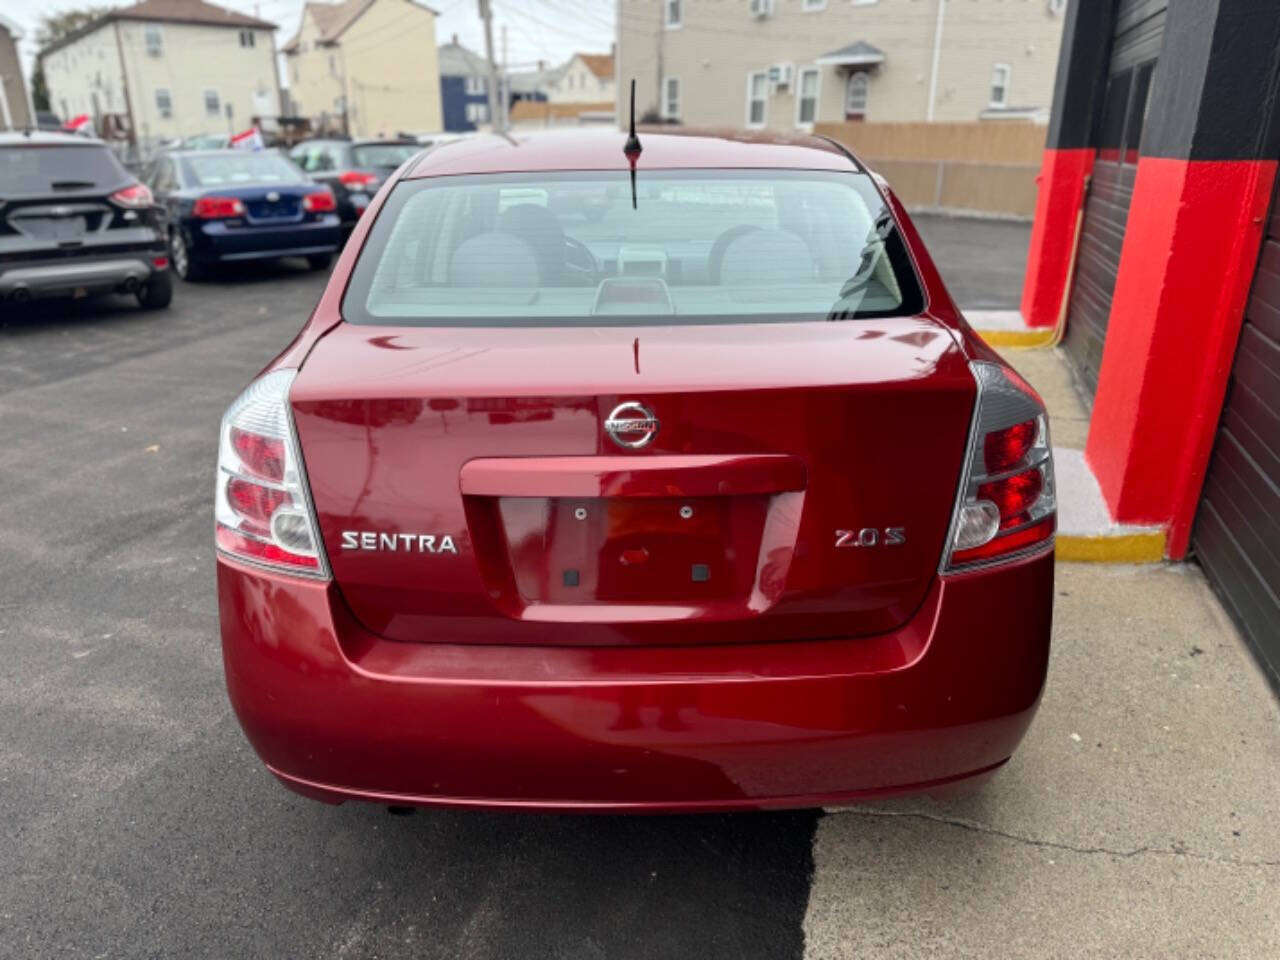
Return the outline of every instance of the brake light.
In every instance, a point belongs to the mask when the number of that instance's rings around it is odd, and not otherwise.
[[[195,201],[192,211],[193,216],[203,219],[224,219],[245,216],[246,209],[242,201],[238,198],[214,195],[201,197]]]
[[[971,435],[951,535],[941,571],[988,564],[1023,556],[1052,544],[1056,526],[1056,504],[1052,456],[1045,410],[1034,390],[1012,371],[997,363],[977,362],[970,364],[979,388]]]
[[[360,171],[350,170],[341,172],[338,178],[341,183],[348,187],[366,188],[375,183],[378,177],[374,174]]]
[[[117,191],[110,195],[109,199],[120,206],[128,208],[139,208],[152,206],[154,202],[152,193],[146,185],[138,182]]]
[[[332,194],[328,190],[305,195],[302,201],[303,209],[309,212],[332,212],[337,208]]]
[[[215,541],[220,553],[257,564],[309,577],[329,577],[288,405],[288,392],[297,371],[277,369],[251,384],[227,411],[222,420],[215,494]]]

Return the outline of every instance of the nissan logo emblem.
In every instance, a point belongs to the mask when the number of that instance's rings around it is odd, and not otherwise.
[[[275,191],[271,191],[266,194],[267,201],[272,203],[280,201],[280,194]]]
[[[658,433],[660,423],[651,410],[638,402],[626,402],[615,407],[604,423],[604,428],[610,439],[620,446],[627,448],[641,448],[650,443]]]

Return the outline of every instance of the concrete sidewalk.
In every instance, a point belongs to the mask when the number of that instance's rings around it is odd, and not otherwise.
[[[1053,653],[1042,707],[1019,753],[981,792],[961,799],[888,802],[826,816],[819,824],[814,849],[815,876],[805,921],[807,957],[1236,957],[1257,960],[1280,953],[1280,708],[1195,566],[1141,567],[1064,564],[1058,567]]]

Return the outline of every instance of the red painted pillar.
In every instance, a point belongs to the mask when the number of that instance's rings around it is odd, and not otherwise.
[[[1086,452],[1114,518],[1121,522],[1165,524],[1169,532],[1167,555],[1177,560],[1185,556],[1257,258],[1279,155],[1270,91],[1280,63],[1280,10],[1248,0],[1198,0],[1198,4],[1169,7],[1162,62],[1156,71],[1108,327]]]
[[[1084,200],[1086,179],[1092,170],[1096,150],[1090,147],[1075,149],[1046,149],[1038,179],[1037,204],[1028,253],[1028,262],[1021,303],[1021,313],[1028,325],[1035,327],[1052,327],[1057,323],[1067,291],[1067,280],[1080,210]]]
[[[1097,118],[1106,78],[1114,0],[1092,0],[1069,4],[1065,20],[1049,130],[1038,183],[1038,193],[1020,312],[1030,326],[1049,327],[1056,325],[1067,293],[1067,281],[1080,209],[1084,199],[1086,179],[1092,169],[1096,148]]]

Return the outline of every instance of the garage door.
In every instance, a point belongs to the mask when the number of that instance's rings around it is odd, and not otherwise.
[[[1095,393],[1134,182],[1138,152],[1152,80],[1162,41],[1167,0],[1123,0],[1118,6],[1096,161],[1085,206],[1075,277],[1068,305],[1068,322],[1064,347],[1090,397]]]
[[[1280,686],[1280,214],[1275,197],[1228,387],[1227,397],[1193,533],[1193,548],[1208,577],[1246,637],[1250,640],[1274,683]]]

